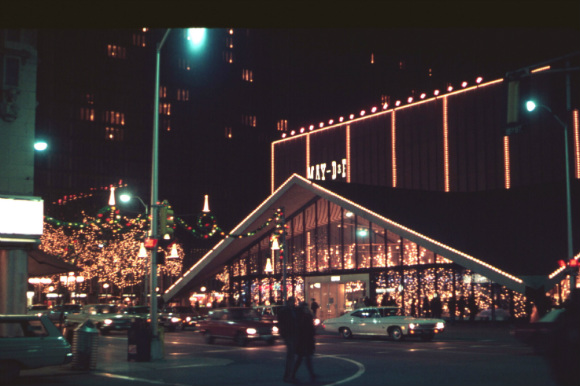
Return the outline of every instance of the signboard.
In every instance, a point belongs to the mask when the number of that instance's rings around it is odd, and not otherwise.
[[[43,209],[43,200],[38,197],[10,196],[0,196],[0,243],[34,243],[38,241],[42,235],[44,218]]]

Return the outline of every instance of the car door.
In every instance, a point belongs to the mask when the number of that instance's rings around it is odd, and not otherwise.
[[[351,330],[353,334],[368,334],[372,331],[373,327],[373,317],[376,312],[372,309],[361,309],[351,314]]]

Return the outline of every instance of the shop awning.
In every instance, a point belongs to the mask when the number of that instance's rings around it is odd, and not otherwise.
[[[77,271],[81,271],[81,268],[63,261],[55,256],[38,249],[33,249],[28,252],[28,277],[37,277],[48,276],[57,274]]]

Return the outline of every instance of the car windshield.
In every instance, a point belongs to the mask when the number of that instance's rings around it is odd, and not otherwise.
[[[229,310],[230,318],[232,320],[260,320],[259,314],[254,311],[256,310],[250,309],[232,309],[234,310]]]

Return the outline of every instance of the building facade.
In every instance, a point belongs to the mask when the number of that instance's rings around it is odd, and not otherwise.
[[[564,230],[565,214],[554,218],[539,213],[538,204],[524,205],[521,197],[537,192],[536,186],[560,186],[565,178],[563,129],[555,118],[561,116],[569,123],[571,170],[574,190],[579,171],[577,97],[565,97],[568,90],[577,90],[577,77],[573,83],[558,70],[566,65],[561,62],[527,68],[520,98],[536,96],[547,106],[553,106],[552,113],[519,120],[515,133],[508,118],[508,80],[475,81],[473,85],[465,84],[413,100],[386,105],[302,128],[271,144],[271,195],[164,294],[167,301],[180,294],[198,293],[200,283],[212,283],[210,297],[246,305],[278,302],[289,293],[304,301],[314,298],[321,304],[324,318],[338,315],[363,303],[384,304],[393,302],[415,315],[428,315],[429,301],[439,296],[444,303],[444,316],[451,318],[476,317],[481,310],[489,310],[491,316],[502,315],[518,318],[530,316],[533,305],[544,310],[566,299],[570,283],[557,259],[566,259]],[[502,225],[519,204],[524,214],[536,211],[539,217],[527,220],[543,228],[557,227],[553,241],[559,248],[532,252],[537,246],[526,229],[505,229]],[[282,260],[272,248],[273,237],[283,242]],[[551,208],[565,198],[562,193],[541,204]],[[471,208],[463,222],[456,221],[457,211]],[[280,219],[277,210],[283,210],[283,236],[279,235]],[[450,210],[432,215],[444,202]],[[487,223],[475,223],[486,216],[494,218]],[[462,209],[457,203],[471,196]],[[484,246],[495,243],[502,246],[496,249]],[[478,207],[475,203],[483,201],[490,205]],[[468,227],[477,228],[478,232],[468,232]],[[399,205],[407,210],[394,210]],[[573,212],[575,223],[579,213]],[[423,212],[411,209],[420,206]]]

